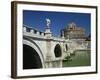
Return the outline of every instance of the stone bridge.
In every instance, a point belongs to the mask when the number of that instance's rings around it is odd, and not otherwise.
[[[32,28],[33,27],[29,27],[25,25],[24,24],[23,31],[23,61],[24,69],[33,68],[43,68],[62,67],[62,61],[66,58],[64,57],[71,56],[69,55],[75,51],[75,50],[80,49],[87,49],[87,45],[89,45],[83,40],[79,40],[79,41],[75,40],[65,39],[64,36],[60,37],[54,37],[51,32],[50,29],[51,28],[46,28],[45,32],[42,32]],[[32,60],[33,58],[33,62],[32,64]],[[80,41],[80,43],[78,42]]]

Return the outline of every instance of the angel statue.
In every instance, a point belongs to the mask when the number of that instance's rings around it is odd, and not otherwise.
[[[51,22],[49,18],[46,18],[46,24],[48,29],[50,26],[50,24]]]

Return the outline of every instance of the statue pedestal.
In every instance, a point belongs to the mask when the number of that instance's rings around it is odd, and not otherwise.
[[[50,28],[46,28],[45,33],[45,35],[47,38],[48,39],[52,37],[52,32],[51,34]]]

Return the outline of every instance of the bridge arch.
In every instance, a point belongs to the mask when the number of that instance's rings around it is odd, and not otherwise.
[[[54,53],[56,58],[59,57],[63,56],[62,55],[62,53],[61,46],[58,44],[57,43],[54,49]]]
[[[24,38],[23,43],[23,69],[33,69],[46,67],[44,65],[44,60],[42,52],[39,47],[35,42],[30,40],[25,40]],[[33,57],[33,58],[32,59],[32,57]],[[29,65],[29,66],[28,67],[28,65]]]

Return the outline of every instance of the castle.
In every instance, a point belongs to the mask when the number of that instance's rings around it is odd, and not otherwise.
[[[77,27],[77,25],[73,22],[72,22],[68,24],[66,28],[65,26],[65,28],[61,30],[61,35],[64,35],[65,39],[85,39],[86,38],[85,31],[82,27]]]

